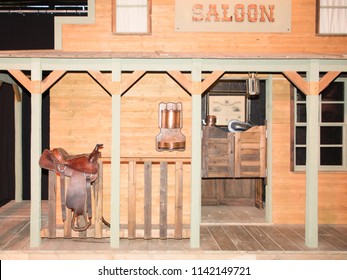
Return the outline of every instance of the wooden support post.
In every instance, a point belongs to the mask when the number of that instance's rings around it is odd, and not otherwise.
[[[168,170],[167,166],[167,162],[160,162],[160,239],[166,239],[167,237],[167,198],[168,186],[167,182],[168,182],[167,174]]]
[[[49,171],[49,191],[48,196],[49,194],[48,211],[48,224],[49,238],[56,238],[56,173],[53,171]]]
[[[319,134],[319,96],[320,92],[319,81],[319,62],[313,59],[310,63],[310,68],[307,74],[308,84],[308,90],[306,93],[306,110],[307,114],[306,141],[306,206],[305,229],[305,243],[308,247],[317,248],[318,246],[318,170],[320,162],[319,157],[319,147],[320,143]],[[327,84],[324,78],[325,87]]]
[[[42,152],[42,95],[37,91],[33,90],[31,97],[31,201],[30,224],[30,247],[38,247],[41,243],[41,237],[40,233],[41,227],[41,169],[38,163]],[[32,59],[32,66],[31,75],[33,81],[37,82],[41,81],[42,77],[41,67],[39,59]]]
[[[97,179],[94,184],[94,189],[95,207],[95,211],[94,218],[95,216],[94,222],[95,226],[94,237],[97,238],[102,238],[102,234],[103,224],[102,220],[103,214],[103,164],[102,160],[99,160],[99,174]]]
[[[129,169],[128,170],[128,238],[131,239],[135,239],[136,237],[136,161],[130,161],[128,165]]]
[[[110,215],[111,219],[110,224],[111,224],[110,233],[110,246],[113,248],[119,248],[120,244],[120,128],[121,106],[121,91],[120,87],[121,75],[121,66],[119,60],[115,60],[111,63],[113,64],[112,77],[112,81],[117,82],[113,85],[117,88],[114,89],[115,94],[112,94],[112,126],[111,135],[112,139],[111,158],[111,204]]]
[[[265,201],[266,201],[265,208],[265,218],[268,223],[272,223],[272,183],[272,165],[273,159],[272,150],[272,123],[273,115],[272,111],[273,105],[273,98],[272,94],[273,90],[272,85],[273,87],[273,82],[272,75],[269,75],[269,77],[266,81],[266,130],[267,128],[266,134],[267,138],[266,139],[266,164],[267,162],[266,168],[267,168],[266,172]]]
[[[192,73],[192,78],[194,85],[194,93],[192,93],[192,143],[193,143],[191,152],[192,156],[191,167],[191,206],[190,213],[191,211],[190,226],[190,248],[200,248],[200,234],[201,212],[201,176],[202,178],[201,169],[201,146],[202,144],[201,113],[201,64],[198,60],[193,66]]]
[[[305,244],[309,247],[318,247],[318,181],[319,151],[319,95],[306,95],[307,113],[307,130],[306,173],[306,207],[305,230]]]
[[[144,239],[151,239],[152,237],[152,162],[148,161],[147,160],[144,164]]]
[[[22,149],[22,93],[17,85],[13,83],[13,89],[15,96],[15,202],[21,202],[23,198],[22,199],[23,193],[23,172]]]
[[[182,233],[183,227],[182,229],[183,219],[183,162],[176,162],[175,165],[175,221],[174,238],[177,239],[182,239]]]

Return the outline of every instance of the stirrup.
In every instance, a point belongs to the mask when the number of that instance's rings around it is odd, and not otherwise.
[[[91,224],[91,217],[87,217],[86,213],[83,214],[84,221],[86,226],[80,227],[79,228],[78,221],[76,222],[77,228],[75,225],[76,218],[80,217],[78,216],[76,216],[73,212],[73,217],[71,221],[71,227],[74,231],[81,232],[87,230]]]

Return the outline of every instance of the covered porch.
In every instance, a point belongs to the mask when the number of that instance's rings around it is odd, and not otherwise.
[[[120,250],[125,247],[141,242],[148,245],[137,245],[148,251],[150,241],[129,241],[120,239],[119,212],[120,196],[119,192],[120,154],[120,133],[121,95],[148,71],[159,71],[166,72],[191,95],[192,113],[192,138],[190,187],[191,191],[190,216],[190,239],[181,241],[167,240],[170,252],[172,244],[181,243],[179,251],[186,247],[187,252],[204,252],[204,244],[216,244],[215,248],[205,251],[217,251],[222,255],[222,248],[211,232],[215,230],[223,231],[228,250],[238,253],[239,249],[225,232],[235,228],[218,228],[201,225],[201,94],[225,72],[247,72],[270,73],[269,80],[272,73],[281,73],[307,95],[308,117],[306,187],[306,220],[304,225],[297,226],[298,234],[291,227],[288,232],[294,232],[294,236],[299,236],[304,244],[298,251],[307,251],[320,249],[318,241],[320,231],[327,232],[318,226],[318,162],[317,155],[318,143],[317,134],[319,129],[317,115],[319,93],[342,72],[347,72],[347,61],[345,57],[335,56],[297,55],[265,57],[255,55],[242,57],[234,57],[209,54],[209,57],[193,57],[185,58],[184,54],[136,54],[96,53],[69,53],[53,51],[49,52],[1,52],[1,70],[8,71],[20,84],[28,89],[32,95],[31,184],[30,221],[20,232],[29,231],[29,241],[28,250],[39,251],[42,246],[47,246],[56,240],[41,239],[42,214],[40,193],[41,169],[37,163],[41,153],[41,111],[42,93],[68,71],[81,71],[88,72],[112,97],[112,104],[111,205],[111,225],[110,238],[100,242],[92,241],[93,246],[105,246]],[[272,225],[272,154],[271,150],[272,140],[272,132],[271,97],[267,105],[268,148],[267,161],[267,188],[266,221],[270,224],[256,231],[260,237],[267,239],[267,230],[281,233],[277,225]],[[131,72],[131,78],[122,81],[121,76],[122,72]],[[52,71],[46,79],[42,80],[42,71]],[[247,233],[256,229],[246,229],[244,224],[238,229]],[[259,247],[253,251],[266,251],[265,247]],[[342,224],[342,234],[345,234],[346,227]],[[306,79],[302,78],[298,73],[305,73]],[[271,85],[266,93],[271,96]],[[25,76],[24,71],[30,72],[30,77]],[[287,251],[279,245],[278,251]],[[63,243],[75,242],[72,240],[64,240]],[[111,79],[103,73],[111,73]],[[203,73],[207,74],[206,79],[202,79]],[[242,245],[240,251],[246,251]],[[190,78],[182,73],[189,73]],[[132,250],[126,247],[125,251]],[[322,79],[319,74],[324,74]],[[285,235],[285,241],[289,238]],[[234,246],[234,250],[229,249]]]

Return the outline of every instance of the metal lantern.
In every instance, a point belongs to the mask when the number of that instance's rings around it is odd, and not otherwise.
[[[164,150],[172,151],[176,150],[181,151],[185,151],[185,144],[186,140],[184,135],[181,132],[183,122],[182,113],[182,103],[173,103],[159,103],[159,123],[160,133],[156,137],[156,149],[159,151],[166,151]]]
[[[249,74],[249,78],[246,82],[247,96],[249,97],[256,96],[260,94],[260,82],[256,77],[256,73],[251,73]]]

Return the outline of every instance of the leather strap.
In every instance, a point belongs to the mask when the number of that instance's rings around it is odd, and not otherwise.
[[[66,219],[66,212],[65,195],[65,175],[62,173],[60,173],[60,179],[61,195],[61,202],[62,218],[64,222]]]
[[[92,216],[92,211],[91,194],[91,175],[85,174],[86,180],[87,199],[87,209],[88,219],[91,220]]]

